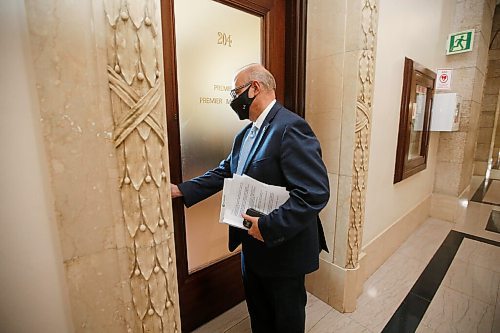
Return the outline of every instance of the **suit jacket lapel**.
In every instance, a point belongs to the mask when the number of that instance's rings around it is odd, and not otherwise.
[[[248,166],[253,158],[261,141],[264,136],[266,131],[269,126],[269,124],[264,125],[263,123],[263,128],[260,129],[258,133],[257,137],[249,153],[249,154],[242,171],[243,175],[247,170]]]
[[[234,146],[232,151],[231,162],[230,167],[231,165],[231,171],[233,174],[237,172],[237,168],[239,160],[240,151],[245,138],[248,131],[251,128],[252,124],[250,123],[240,132],[239,137],[236,138]]]
[[[270,111],[263,123],[262,126],[257,135],[258,135],[255,142],[254,143],[249,154],[242,171],[243,175],[246,172],[249,165],[258,149],[260,144],[262,140],[266,134],[267,130],[269,127],[276,114],[282,107],[277,101]]]

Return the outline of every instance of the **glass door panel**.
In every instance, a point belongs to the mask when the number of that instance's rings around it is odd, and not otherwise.
[[[179,113],[181,158],[184,181],[199,175],[217,166],[231,151],[234,135],[245,125],[245,121],[240,121],[229,105],[233,77],[236,70],[249,63],[262,63],[263,28],[262,18],[211,0],[176,0],[174,4]],[[227,248],[227,225],[218,223],[221,198],[221,193],[185,210],[186,235],[189,273],[210,265],[231,255]]]

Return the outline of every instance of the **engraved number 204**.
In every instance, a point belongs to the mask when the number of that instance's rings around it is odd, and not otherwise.
[[[231,47],[232,42],[231,35],[227,35],[226,33],[218,32],[218,40],[217,44],[225,46]]]

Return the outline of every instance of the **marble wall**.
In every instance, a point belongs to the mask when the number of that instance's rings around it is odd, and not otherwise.
[[[494,15],[488,53],[488,63],[481,107],[481,112],[479,118],[478,131],[474,161],[474,175],[485,176],[488,168],[489,159],[493,156],[492,165],[498,165],[498,157],[500,145],[500,134],[498,130],[494,133],[495,125],[498,125],[497,105],[500,86],[500,36],[498,32],[500,29],[500,11],[497,5]]]
[[[462,0],[457,2],[453,21],[449,31],[460,31],[468,29],[475,29],[475,39],[473,51],[467,53],[448,56],[448,67],[454,69],[454,76],[451,88],[462,96],[462,100],[459,132],[441,133],[439,143],[438,160],[434,190],[437,194],[456,198],[467,188],[471,180],[478,123],[481,108],[484,82],[488,63],[487,60],[493,15],[495,7],[495,0]],[[434,216],[452,220],[453,217],[443,215],[436,211]]]
[[[61,250],[53,208],[53,192],[50,185],[39,118],[39,107],[34,80],[33,65],[27,28],[26,12],[24,2],[15,0],[0,1],[0,42],[2,53],[0,68],[2,75],[0,79],[0,154],[2,158],[0,165],[0,222],[2,230],[0,234],[0,287],[1,291],[0,310],[0,332],[36,332],[45,333],[74,331],[71,316],[67,286],[64,275]]]
[[[469,29],[475,29],[475,40],[473,50],[470,52],[447,56],[447,67],[453,69],[452,90],[458,93],[462,98],[460,113],[460,123],[458,132],[448,132],[440,134],[437,165],[431,211],[432,216],[450,221],[455,221],[461,213],[459,198],[468,188],[473,174],[474,157],[478,133],[479,117],[483,101],[483,89],[488,63],[488,47],[491,34],[492,20],[495,7],[495,0],[457,0],[453,20],[449,30],[453,32]]]
[[[111,31],[115,10],[124,22],[135,13],[145,13],[145,1],[125,1],[100,0],[76,2],[61,2],[54,0],[27,0],[26,5],[36,87],[40,109],[39,116],[54,197],[55,213],[69,293],[73,323],[77,332],[140,332],[144,327],[160,331],[159,321],[151,321],[164,312],[157,309],[158,302],[167,303],[155,292],[164,284],[155,280],[154,293],[151,285],[131,282],[150,265],[151,253],[159,253],[156,248],[168,241],[158,238],[134,242],[130,237],[128,224],[132,219],[139,226],[139,219],[145,219],[148,228],[156,230],[152,224],[162,224],[159,218],[150,223],[149,218],[158,208],[152,198],[156,196],[151,190],[140,194],[144,210],[140,211],[122,190],[128,174],[135,184],[144,159],[144,148],[148,151],[151,167],[147,168],[156,182],[168,177],[168,162],[163,143],[148,143],[147,147],[130,144],[126,153],[128,158],[127,173],[123,171],[123,145],[117,144],[117,132],[125,140],[135,118],[133,110],[144,111],[139,107],[133,108],[125,103],[117,108],[111,104],[120,102],[111,92],[108,64],[116,62],[127,70],[137,64],[136,59],[131,59],[126,52],[135,52],[140,46],[133,39],[135,28],[129,25],[127,31],[118,36]],[[154,95],[156,103],[148,102],[159,114],[164,111],[162,81],[156,71],[161,68],[161,48],[155,57],[153,75],[148,70],[151,56],[142,59],[141,68],[147,67],[142,79],[159,81],[158,93]],[[176,289],[175,267],[168,277],[170,306],[168,323],[164,325],[164,332],[173,332],[180,327]],[[162,184],[166,206],[161,208],[164,227],[171,229],[162,233],[167,239],[173,230],[168,194]],[[149,9],[154,8],[150,14],[159,23],[159,1],[148,1]],[[176,266],[167,254],[161,268],[152,266],[156,275],[166,265]],[[136,96],[141,97],[145,91],[135,86],[136,91],[130,91],[129,103]],[[160,40],[156,44],[161,46],[161,31],[156,24],[154,36]],[[139,77],[124,70],[123,75],[125,81]],[[141,47],[156,52],[149,39]],[[118,56],[109,50],[108,44],[118,45]],[[155,168],[159,164],[166,166],[163,173],[157,173]],[[148,318],[138,315],[145,306]],[[141,136],[149,131],[141,124]],[[158,154],[160,162],[150,160]],[[143,180],[149,183],[145,174]]]
[[[379,17],[375,82],[370,161],[368,183],[365,231],[363,242],[364,246],[380,236],[406,215],[409,214],[432,194],[436,168],[439,133],[431,133],[430,137],[426,169],[400,182],[393,184],[398,137],[404,64],[404,58],[407,57],[435,72],[437,68],[447,68],[447,59],[443,48],[446,42],[452,17],[448,13],[453,13],[455,5],[454,0],[426,1],[421,3],[390,0],[381,0]],[[404,23],[405,29],[394,29],[395,25],[401,27]]]
[[[73,319],[77,331],[88,331],[107,330],[111,332],[127,331],[123,304],[128,303],[124,294],[127,277],[127,270],[122,270],[119,264],[127,254],[124,248],[121,224],[121,208],[119,200],[117,168],[112,141],[113,126],[110,107],[106,100],[107,79],[99,69],[104,70],[105,49],[95,37],[93,22],[94,12],[90,2],[81,2],[78,6],[51,1],[26,1],[35,70],[36,84],[40,105],[40,114],[47,157],[52,178],[56,215],[63,255],[64,264],[69,290]],[[95,30],[99,33],[104,26],[100,23]]]

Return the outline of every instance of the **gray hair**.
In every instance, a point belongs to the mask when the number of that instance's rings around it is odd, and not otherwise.
[[[238,71],[238,74],[245,72],[246,75],[248,75],[248,81],[257,81],[261,83],[266,90],[276,90],[276,82],[274,76],[263,66],[259,64],[253,63],[255,64],[250,64],[243,67]]]

